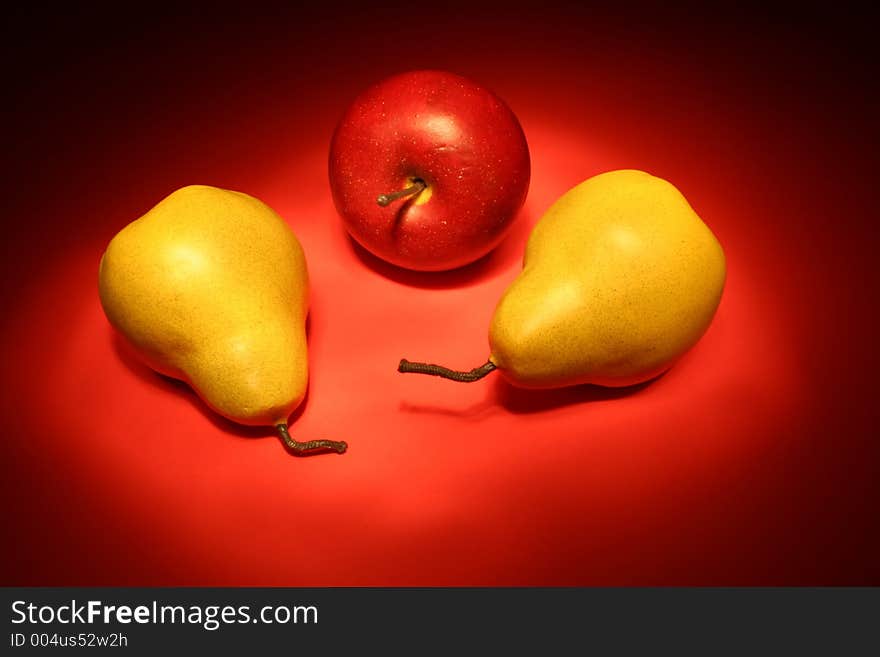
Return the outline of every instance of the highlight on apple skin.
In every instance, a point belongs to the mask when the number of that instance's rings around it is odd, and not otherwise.
[[[489,90],[461,76],[445,71],[421,70],[398,74],[377,83],[359,95],[344,113],[332,137],[329,158],[329,181],[335,205],[351,237],[372,254],[399,267],[424,271],[440,271],[464,266],[487,254],[501,242],[526,199],[530,178],[529,147],[518,119],[504,101]]]

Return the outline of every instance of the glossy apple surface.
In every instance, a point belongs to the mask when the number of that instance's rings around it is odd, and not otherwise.
[[[387,78],[363,92],[346,111],[335,131],[330,147],[329,176],[334,203],[352,237],[372,254],[401,267],[424,271],[452,269],[469,263],[488,253],[500,242],[527,196],[530,176],[529,150],[522,128],[510,108],[492,92],[461,76],[441,71],[414,71]],[[414,186],[424,184],[423,190],[382,207],[376,202],[379,196]]]

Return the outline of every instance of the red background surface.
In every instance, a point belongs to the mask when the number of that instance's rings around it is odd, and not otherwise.
[[[3,584],[311,585],[880,584],[878,512],[880,447],[876,437],[876,103],[866,20],[787,11],[699,13],[641,5],[616,13],[561,6],[530,14],[492,6],[359,11],[336,6],[306,14],[250,7],[248,11],[10,16],[3,39],[6,92],[2,352]],[[488,324],[497,298],[516,275],[527,232],[556,197],[591,174],[622,167],[644,169],[675,183],[724,244],[730,276],[718,315],[703,341],[665,376],[636,390],[612,391],[586,387],[544,392],[514,390],[496,378],[469,385],[395,373],[400,356],[468,368],[486,361]],[[265,200],[285,217],[305,246],[312,278],[310,394],[291,427],[296,437],[346,439],[350,452],[298,460],[267,431],[237,427],[211,414],[187,388],[155,376],[120,349],[102,313],[96,291],[97,262],[110,237],[169,193],[190,182],[242,190]],[[522,122],[534,162],[527,204],[508,239],[491,256],[463,270],[439,275],[396,271],[353,247],[334,212],[326,179],[326,154],[333,126],[348,102],[365,86],[391,73],[422,67],[449,69],[484,83],[508,101]]]

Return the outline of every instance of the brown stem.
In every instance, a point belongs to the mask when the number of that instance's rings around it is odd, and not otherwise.
[[[276,426],[277,431],[287,447],[294,453],[298,455],[302,455],[317,450],[331,450],[341,454],[345,452],[347,448],[347,443],[343,441],[319,440],[315,440],[304,442],[297,441],[290,436],[287,425],[282,422]]]
[[[420,192],[427,187],[426,183],[419,179],[414,179],[411,186],[392,193],[384,194],[380,194],[377,198],[378,205],[385,207],[394,201]]]
[[[437,376],[455,381],[468,383],[476,381],[484,377],[496,369],[495,364],[490,361],[481,366],[468,371],[458,371],[449,369],[445,367],[433,364],[411,362],[403,358],[399,364],[398,371],[402,373],[416,373]]]

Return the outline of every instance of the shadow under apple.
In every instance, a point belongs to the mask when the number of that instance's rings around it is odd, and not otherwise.
[[[342,228],[346,242],[354,255],[367,268],[388,279],[407,286],[425,289],[450,289],[475,285],[491,278],[521,262],[526,240],[536,217],[527,204],[520,210],[506,233],[498,244],[488,253],[472,263],[451,270],[428,272],[405,269],[390,263],[374,255],[362,246]]]

